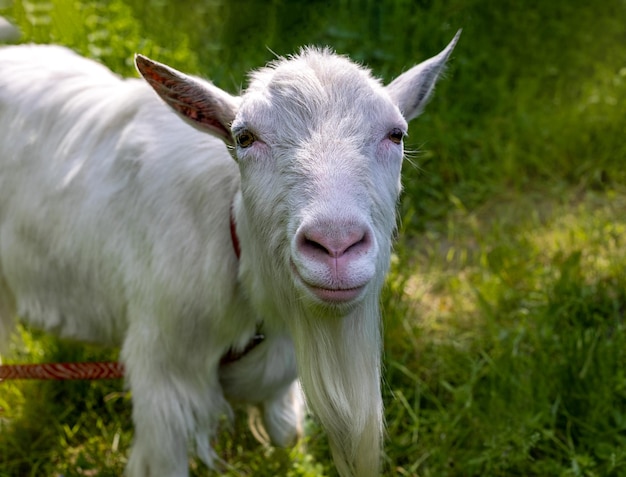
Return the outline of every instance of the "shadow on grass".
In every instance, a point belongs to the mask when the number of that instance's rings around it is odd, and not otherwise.
[[[445,236],[451,243],[420,262],[415,274],[426,274],[431,288],[414,284],[415,276],[399,274],[386,293],[387,309],[387,415],[390,438],[386,453],[390,475],[425,476],[626,476],[626,260],[620,251],[626,236],[621,235],[623,220],[619,211],[599,215],[593,206],[582,209],[567,203],[540,220],[522,220],[510,228],[502,226],[502,216],[493,223],[478,225],[472,213],[458,221],[473,230]],[[570,220],[565,211],[576,208],[576,220]]]

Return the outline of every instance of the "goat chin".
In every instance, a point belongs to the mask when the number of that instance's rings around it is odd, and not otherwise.
[[[362,302],[348,314],[340,318],[322,318],[304,315],[292,329],[300,379],[305,392],[307,402],[328,434],[332,453],[340,475],[366,477],[379,475],[379,468],[382,428],[382,402],[380,388],[380,369],[381,335],[377,297]]]

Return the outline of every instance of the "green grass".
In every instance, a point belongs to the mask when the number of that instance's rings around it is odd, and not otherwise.
[[[405,166],[401,233],[383,300],[386,344],[384,385],[388,431],[384,476],[626,476],[626,140],[626,4],[619,0],[605,2],[488,0],[356,2],[312,2],[308,7],[292,1],[249,2],[213,2],[138,0],[89,2],[56,0],[48,2],[13,2],[3,13],[21,26],[25,41],[62,43],[103,62],[122,74],[133,74],[131,56],[136,50],[191,72],[211,77],[218,85],[235,92],[245,81],[245,72],[279,54],[289,54],[305,43],[327,44],[369,65],[386,80],[441,49],[460,26],[464,31],[448,73],[424,115],[413,124],[408,148],[415,151]],[[119,381],[90,383],[5,382],[0,385],[0,476],[106,476],[121,474],[132,437],[129,397]],[[246,431],[245,417],[239,416],[231,431],[226,426],[216,445],[232,476],[333,476],[326,439],[313,420],[308,422],[308,437],[298,449],[286,451],[263,447]],[[9,358],[15,362],[115,358],[117,352],[62,342],[24,329]],[[198,463],[191,462],[193,476],[213,475]]]
[[[410,253],[396,264],[390,302],[402,302],[403,314],[389,316],[387,330],[390,442],[387,449],[398,474],[427,476],[462,475],[578,475],[593,476],[626,475],[626,342],[624,315],[626,308],[625,246],[626,238],[626,190],[550,198],[543,195],[502,197],[470,212],[461,207],[444,223],[410,240]],[[405,316],[420,317],[409,322]]]

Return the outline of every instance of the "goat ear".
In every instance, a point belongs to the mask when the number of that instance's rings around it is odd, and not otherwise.
[[[137,69],[142,76],[165,102],[185,120],[197,129],[210,133],[220,138],[230,146],[234,144],[230,127],[235,117],[239,104],[239,98],[232,96],[214,85],[189,76],[165,65],[152,60],[138,53],[135,57],[135,64]]]
[[[446,48],[436,56],[425,61],[415,66],[392,81],[386,88],[392,100],[396,103],[405,119],[409,121],[419,115],[430,98],[434,89],[435,84],[445,69],[445,65],[455,46],[461,34],[460,29]]]

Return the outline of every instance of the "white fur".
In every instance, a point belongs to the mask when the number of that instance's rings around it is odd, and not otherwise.
[[[138,68],[163,99],[196,129],[178,119],[141,79],[121,80],[103,67],[54,45],[0,48],[0,338],[7,338],[14,315],[61,336],[120,345],[133,398],[135,438],[126,473],[130,476],[186,476],[188,444],[210,466],[216,458],[209,444],[221,415],[231,413],[227,400],[257,405],[269,438],[278,445],[291,444],[301,432],[303,403],[296,377],[296,365],[308,403],[328,433],[339,474],[363,477],[378,475],[383,424],[380,385],[381,342],[378,298],[389,263],[403,151],[389,132],[406,132],[407,122],[420,111],[456,41],[430,63],[426,77],[418,65],[386,89],[364,69],[326,50],[308,49],[252,74],[249,89],[236,98],[210,84],[139,57]],[[243,349],[261,322],[267,339],[240,360],[219,366],[220,359],[229,348]],[[241,245],[240,260],[235,254],[230,234],[231,209]],[[250,143],[241,139],[244,129],[255,136]]]

